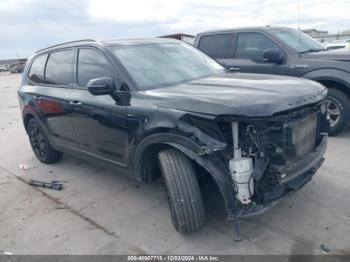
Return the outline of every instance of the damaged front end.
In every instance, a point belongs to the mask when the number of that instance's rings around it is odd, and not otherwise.
[[[228,219],[235,222],[236,233],[235,240],[241,240],[239,231],[238,218],[259,214],[271,208],[282,198],[300,189],[311,179],[321,165],[324,159],[324,155],[327,145],[327,134],[329,127],[324,99],[317,103],[311,104],[291,110],[265,117],[255,117],[224,115],[212,116],[188,112],[184,114],[177,110],[176,121],[170,121],[176,124],[175,131],[180,135],[179,139],[173,139],[170,143],[169,138],[162,138],[162,142],[177,148],[195,161],[211,175],[217,184],[225,203]],[[183,137],[191,143],[184,144]]]
[[[182,132],[187,133],[189,138],[201,146],[196,155],[191,157],[211,174],[217,183],[223,196],[229,220],[235,217],[244,217],[260,213],[269,209],[283,197],[298,190],[310,180],[322,163],[327,144],[327,134],[329,127],[324,100],[318,103],[268,117],[245,117],[221,115],[210,119],[201,117],[195,114],[185,114],[178,121],[177,128]]]
[[[226,162],[229,167],[235,194],[235,213],[239,218],[263,212],[271,207],[282,197],[299,189],[310,180],[322,163],[327,144],[327,134],[329,125],[324,104],[321,102],[311,107],[308,107],[287,113],[280,114],[272,117],[242,119],[224,116],[218,118],[220,128],[228,143],[226,150]]]

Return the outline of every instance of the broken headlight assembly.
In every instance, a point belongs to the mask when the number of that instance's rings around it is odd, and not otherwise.
[[[301,110],[287,114],[269,118],[226,122],[224,126],[226,126],[221,128],[228,143],[227,160],[234,189],[236,198],[241,206],[247,206],[250,204],[255,204],[266,205],[277,199],[287,192],[284,185],[304,173],[300,172],[296,172],[294,166],[300,166],[300,160],[309,157],[321,141],[325,127],[321,126],[326,114],[318,107],[312,109]]]

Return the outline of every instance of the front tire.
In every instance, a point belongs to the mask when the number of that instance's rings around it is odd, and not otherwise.
[[[336,89],[330,88],[328,90],[328,95],[326,104],[327,106],[327,111],[328,117],[330,121],[331,127],[330,125],[329,135],[332,136],[336,135],[347,128],[350,122],[350,99],[342,92]]]
[[[62,153],[54,149],[51,145],[44,132],[35,118],[31,118],[28,122],[27,126],[27,130],[30,142],[32,149],[36,156],[38,160],[46,164],[49,164],[54,163],[61,159],[62,155]]]
[[[186,234],[197,231],[203,226],[205,218],[204,205],[195,172],[188,157],[176,149],[168,149],[161,151],[158,155],[161,171],[166,187],[168,201],[172,222],[174,226],[179,233]]]

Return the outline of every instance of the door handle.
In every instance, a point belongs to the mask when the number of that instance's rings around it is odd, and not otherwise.
[[[240,68],[238,67],[229,67],[229,69],[228,67],[229,71],[234,72],[240,71]]]
[[[33,95],[33,99],[41,99],[43,97],[39,95],[35,95],[34,97]]]
[[[81,105],[83,104],[79,101],[75,100],[71,101],[68,103],[71,105]]]

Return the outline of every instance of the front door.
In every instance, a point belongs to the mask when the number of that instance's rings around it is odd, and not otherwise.
[[[87,90],[86,85],[89,80],[101,77],[110,77],[117,82],[116,73],[112,65],[100,51],[94,48],[79,48],[77,55],[77,64],[76,68],[77,84],[76,88],[71,92],[71,99],[75,102],[72,122],[75,133],[79,142],[79,150],[85,153],[122,166],[126,166],[128,161],[129,151],[128,135],[126,123],[126,107],[117,105],[110,95],[94,96]]]
[[[226,60],[225,65],[230,71],[241,72],[253,73],[274,74],[285,75],[288,71],[287,59],[287,55],[285,51],[277,44],[267,36],[261,33],[253,32],[238,32],[235,38],[234,45],[234,54],[233,59]],[[277,49],[280,53],[284,55],[284,60],[280,63],[276,63],[268,62],[263,59],[263,55],[264,51],[270,49]]]

